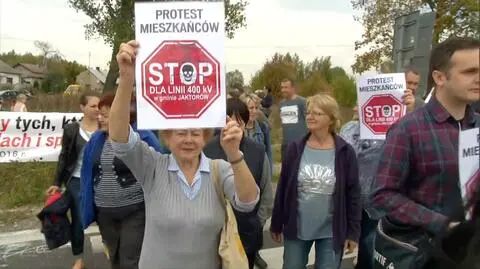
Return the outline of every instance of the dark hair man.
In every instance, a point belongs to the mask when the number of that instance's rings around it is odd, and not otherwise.
[[[480,40],[469,38],[451,38],[439,44],[432,50],[430,60],[430,75],[434,83],[435,94],[426,105],[407,115],[391,127],[387,135],[375,180],[376,185],[372,197],[374,206],[386,213],[386,220],[394,225],[403,231],[418,232],[420,238],[426,233],[435,236],[446,229],[450,230],[465,219],[462,197],[459,185],[458,149],[459,131],[474,128],[476,124],[480,124],[480,120],[469,105],[480,99]],[[406,242],[415,245],[418,241]]]
[[[283,134],[283,139],[281,147],[282,156],[285,149],[288,143],[302,138],[307,134],[306,117],[306,99],[298,95],[297,94],[294,81],[291,79],[284,79],[281,83],[281,91],[284,98],[280,103],[280,116],[282,124]]]

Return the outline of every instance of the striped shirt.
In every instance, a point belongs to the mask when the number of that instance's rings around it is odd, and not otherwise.
[[[117,182],[118,176],[115,171],[114,164],[114,159],[115,157],[111,142],[107,140],[104,145],[100,159],[100,174],[95,176],[94,190],[95,194],[95,203],[97,207],[116,208],[136,204],[144,201],[143,191],[141,186],[138,181],[127,187],[123,187]]]

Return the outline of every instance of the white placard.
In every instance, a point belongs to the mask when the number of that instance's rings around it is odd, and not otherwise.
[[[24,113],[14,112],[0,112],[0,163],[4,163],[14,161],[24,162],[37,161],[49,162],[58,161],[58,156],[60,152],[64,125],[74,121],[78,121],[83,118],[83,114],[79,113],[38,113],[28,112]]]
[[[404,116],[406,112],[406,108],[401,99],[406,89],[405,73],[390,73],[371,76],[363,76],[357,79],[357,92],[359,109],[360,133],[361,139],[385,139],[386,134],[391,125]]]
[[[471,200],[480,183],[480,167],[479,169],[480,161],[480,128],[473,128],[465,131],[461,131],[459,135],[459,174],[462,197],[465,203]],[[470,217],[468,213],[467,211],[467,217]]]
[[[433,95],[434,91],[435,88],[433,86],[432,88],[427,96],[425,100],[425,103],[428,103]]]
[[[141,44],[136,60],[136,80],[138,129],[210,128],[224,127],[226,121],[225,38],[224,1],[213,2],[187,1],[185,2],[135,2],[135,26],[136,40]]]

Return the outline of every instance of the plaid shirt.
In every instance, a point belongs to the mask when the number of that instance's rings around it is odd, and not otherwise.
[[[473,110],[468,106],[465,119],[460,122],[455,120],[443,107],[436,98],[432,98],[426,105],[408,114],[392,126],[387,135],[375,180],[375,188],[372,195],[372,201],[375,207],[381,210],[394,220],[400,223],[415,227],[421,227],[434,234],[442,230],[450,217],[456,219],[453,215],[463,211],[463,207],[459,185],[458,160],[459,130],[474,128],[477,119]]]

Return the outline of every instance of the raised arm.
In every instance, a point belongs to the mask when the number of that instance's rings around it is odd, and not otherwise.
[[[109,135],[112,140],[118,143],[128,143],[130,126],[129,128],[130,106],[132,93],[135,80],[135,62],[138,46],[138,42],[134,41],[130,41],[127,43],[122,43],[120,46],[119,51],[116,57],[119,68],[119,85],[116,92],[115,98],[111,106],[109,122]]]

